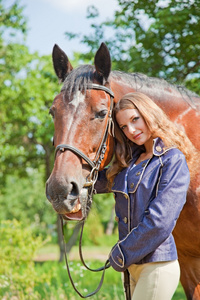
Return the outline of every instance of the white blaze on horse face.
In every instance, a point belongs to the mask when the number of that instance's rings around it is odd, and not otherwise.
[[[80,103],[84,102],[85,98],[85,96],[79,91],[77,91],[74,95],[72,101],[69,103],[72,104],[75,108],[76,109]]]
[[[78,109],[79,104],[84,102],[85,98],[85,96],[79,91],[77,91],[73,96],[72,102],[71,100],[69,103],[74,106],[76,112],[77,107]],[[68,122],[67,127],[70,128],[71,128],[72,124],[73,124],[73,120],[74,116],[72,114],[70,119],[68,115]]]

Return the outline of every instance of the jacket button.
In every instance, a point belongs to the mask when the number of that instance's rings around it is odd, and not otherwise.
[[[123,220],[126,225],[128,221],[127,217],[124,217]]]
[[[156,146],[156,150],[159,152],[163,151],[161,150],[163,149],[159,146]]]
[[[130,188],[131,186],[131,190],[134,186],[134,183],[131,183]]]
[[[119,263],[122,264],[123,262],[122,258],[118,257],[117,258]]]
[[[145,163],[143,163],[142,166],[143,167],[147,164]]]
[[[116,223],[117,222],[119,222],[119,217],[115,216]]]
[[[140,171],[136,173],[136,176],[138,176],[142,173]]]

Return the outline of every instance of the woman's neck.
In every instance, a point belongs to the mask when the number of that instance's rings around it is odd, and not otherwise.
[[[152,137],[147,141],[146,141],[144,145],[145,147],[145,151],[146,149],[145,154],[147,154],[147,155],[151,153],[152,155],[153,151],[153,145],[154,141],[153,143],[153,137]]]
[[[135,163],[136,165],[142,162],[143,161],[151,158],[153,154],[153,138],[151,138],[144,144],[145,148],[145,152],[141,153],[139,157]]]

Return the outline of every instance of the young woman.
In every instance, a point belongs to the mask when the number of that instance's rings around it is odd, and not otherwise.
[[[186,196],[190,178],[188,166],[193,165],[193,146],[187,137],[173,124],[159,107],[146,95],[139,93],[131,93],[124,96],[116,105],[114,110],[115,134],[115,157],[111,166],[106,170],[100,172],[95,187],[98,193],[108,192],[108,185],[115,196],[116,221],[118,222],[119,240],[112,249],[109,258],[112,267],[117,271],[124,271],[128,269],[130,277],[132,300],[171,300],[179,282],[180,272],[176,247],[172,232],[181,211],[186,201]]]

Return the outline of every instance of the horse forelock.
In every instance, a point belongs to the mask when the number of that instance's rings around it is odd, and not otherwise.
[[[94,81],[94,73],[95,69],[94,66],[88,65],[82,65],[84,66],[80,66],[74,69],[69,73],[64,82],[62,90],[65,92],[65,96],[69,96],[68,97],[73,93],[77,93],[79,91],[85,93],[87,89],[87,84]]]

